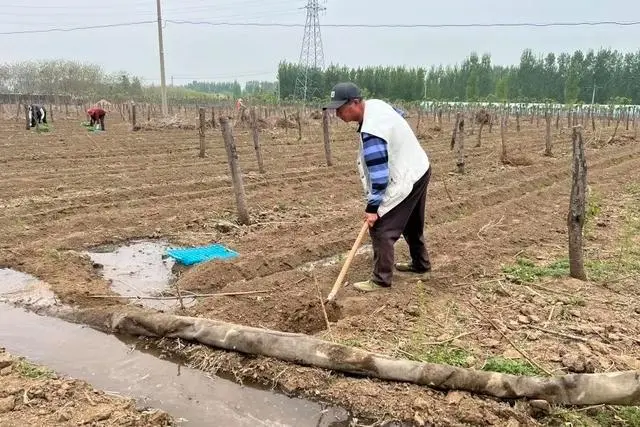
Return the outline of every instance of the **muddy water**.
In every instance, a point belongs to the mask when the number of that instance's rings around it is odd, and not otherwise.
[[[57,304],[55,296],[47,284],[30,275],[10,269],[0,268],[0,302],[5,302],[27,306],[35,310],[41,307],[50,307]]]
[[[102,265],[101,272],[104,278],[110,281],[112,290],[117,293],[124,296],[156,297],[168,289],[173,278],[172,269],[175,263],[173,259],[164,255],[168,245],[160,242],[138,241],[119,247],[106,247],[86,253],[93,262]],[[179,303],[175,300],[132,299],[131,302],[155,309],[168,311],[177,308]],[[195,299],[185,297],[183,301],[186,306],[195,303]]]
[[[140,406],[161,408],[177,419],[185,419],[180,425],[191,426],[307,426],[347,426],[349,417],[345,410],[338,408],[325,408],[317,403],[285,396],[267,391],[243,387],[231,381],[218,377],[211,377],[201,371],[181,366],[176,363],[136,350],[119,338],[54,318],[42,316],[0,303],[0,345],[13,354],[23,356],[33,362],[45,365],[59,373],[87,381],[97,388],[136,399]],[[15,295],[35,295],[30,289],[47,290],[46,285],[32,277],[4,269],[0,274],[0,300],[16,302]]]

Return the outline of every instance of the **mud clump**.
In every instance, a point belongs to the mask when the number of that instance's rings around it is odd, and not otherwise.
[[[311,334],[319,332],[326,329],[326,323],[322,307],[318,299],[312,299],[301,303],[297,308],[281,314],[281,327],[283,331],[288,332]],[[342,315],[342,311],[340,306],[334,302],[325,304],[328,320],[331,322],[335,322],[340,319]]]

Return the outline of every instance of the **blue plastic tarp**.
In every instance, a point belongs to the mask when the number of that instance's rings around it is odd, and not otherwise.
[[[173,248],[167,249],[167,255],[173,258],[178,262],[184,265],[192,265],[215,259],[229,259],[237,257],[239,254],[232,250],[220,244],[211,244],[213,245],[189,248]]]

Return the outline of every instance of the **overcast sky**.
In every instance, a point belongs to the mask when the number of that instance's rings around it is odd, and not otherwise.
[[[425,66],[458,63],[471,52],[490,53],[495,64],[516,64],[524,47],[539,52],[556,52],[605,47],[626,51],[640,50],[640,25],[620,27],[616,26],[560,28],[512,28],[422,29],[322,28],[325,62],[351,66],[370,65],[396,65]],[[433,24],[604,21],[623,21],[640,20],[640,0],[618,0],[609,4],[601,0],[536,0],[531,2],[507,0],[460,0],[456,1],[406,0],[326,0],[326,11],[320,15],[321,24]],[[167,22],[164,31],[167,81],[173,76],[176,84],[187,82],[193,78],[212,80],[275,80],[277,65],[281,60],[298,61],[304,28],[267,28],[175,24]],[[100,64],[107,71],[124,70],[145,78],[147,82],[159,81],[159,67],[156,23],[135,26],[40,34],[0,35],[0,62],[10,62],[26,60],[63,58]],[[73,0],[35,1],[21,4],[18,0],[0,0],[0,32],[84,26],[151,20],[156,18],[156,0],[106,0],[102,2]],[[239,23],[246,22],[304,24],[306,15],[305,0],[162,0],[163,19]]]

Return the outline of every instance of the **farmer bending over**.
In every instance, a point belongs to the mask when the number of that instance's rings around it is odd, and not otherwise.
[[[94,126],[98,121],[100,124],[100,129],[104,131],[105,129],[105,124],[104,120],[106,115],[106,111],[99,107],[93,107],[87,111],[87,113],[90,119],[90,126]]]
[[[374,291],[391,286],[394,264],[394,244],[402,234],[410,249],[411,263],[395,263],[397,271],[421,274],[431,271],[431,266],[423,235],[425,216],[426,195],[431,172],[429,159],[406,120],[390,105],[381,100],[374,99],[364,100],[358,87],[352,83],[339,83],[332,88],[331,101],[324,109],[336,109],[336,115],[345,122],[357,122],[360,139],[358,159],[357,163],[364,189],[367,195],[365,214],[373,247],[373,273],[370,280],[354,283],[354,287],[362,291]]]
[[[35,128],[36,124],[47,124],[46,116],[46,109],[42,106],[34,104],[28,106],[28,113],[30,126]]]

